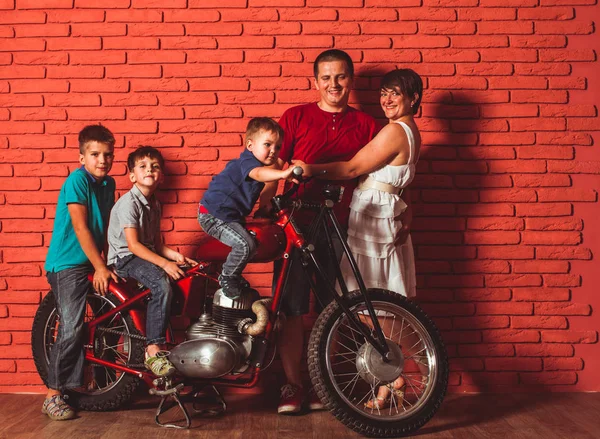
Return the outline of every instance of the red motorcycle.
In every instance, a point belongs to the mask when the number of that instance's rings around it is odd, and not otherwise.
[[[259,243],[253,262],[267,262],[282,259],[282,267],[272,298],[261,298],[255,290],[247,288],[239,299],[231,300],[221,293],[217,280],[221,265],[229,253],[230,248],[208,236],[200,243],[197,253],[198,266],[186,268],[186,276],[173,284],[172,316],[187,317],[193,322],[188,328],[183,342],[177,343],[171,331],[167,335],[171,361],[178,372],[170,378],[158,378],[144,368],[146,302],[151,292],[133,280],[111,284],[107,295],[90,294],[87,299],[85,353],[85,387],[67,393],[69,403],[79,409],[101,411],[116,409],[128,401],[142,380],[147,384],[150,393],[161,398],[155,417],[156,424],[167,427],[190,428],[191,421],[185,402],[197,398],[205,388],[213,390],[222,410],[227,407],[216,386],[253,387],[275,355],[274,336],[293,252],[299,252],[313,291],[324,290],[334,299],[320,314],[312,330],[307,355],[312,386],[327,409],[346,426],[364,435],[379,437],[392,437],[409,434],[423,426],[437,411],[445,395],[448,381],[448,359],[440,334],[432,321],[417,304],[394,292],[378,289],[366,289],[342,230],[332,209],[344,188],[331,186],[324,189],[324,203],[313,203],[291,198],[299,186],[295,186],[286,193],[272,198],[274,220],[249,221],[247,227]],[[49,354],[56,336],[60,318],[56,311],[54,294],[50,291],[40,304],[32,327],[32,351],[38,372],[46,383]],[[315,237],[324,234],[329,245],[330,257],[335,259],[332,240],[334,234],[339,237],[360,289],[349,292],[337,267],[338,291],[325,275],[322,266],[313,254]],[[407,386],[402,399],[392,398],[386,408],[371,403],[381,386],[389,385],[402,376]],[[165,424],[160,421],[161,415],[172,406],[178,406],[186,417],[183,425]],[[293,217],[303,209],[317,213],[305,234]]]

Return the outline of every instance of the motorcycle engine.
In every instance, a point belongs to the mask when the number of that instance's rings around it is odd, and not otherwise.
[[[221,289],[217,290],[213,298],[212,315],[207,313],[203,314],[196,323],[192,324],[186,332],[186,341],[172,349],[169,358],[178,372],[185,376],[203,379],[217,378],[228,374],[243,373],[248,367],[248,360],[252,347],[252,337],[238,332],[238,323],[242,320],[255,317],[251,309],[252,303],[261,297],[256,290],[246,288],[238,299],[231,299],[224,295]]]

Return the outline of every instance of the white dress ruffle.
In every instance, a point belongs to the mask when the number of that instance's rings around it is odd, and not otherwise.
[[[416,279],[413,247],[410,235],[403,245],[395,245],[394,240],[402,225],[401,221],[394,219],[408,207],[399,194],[392,194],[375,189],[363,189],[355,188],[351,202],[348,232],[348,242],[367,288],[383,288],[410,297],[416,295]],[[386,165],[368,175],[376,181],[392,185],[398,188],[404,188],[413,180],[415,173],[415,142],[413,134],[408,124],[398,122],[403,127],[408,137],[410,152],[408,163],[400,166]],[[349,291],[359,289],[347,259],[343,257],[341,267]]]

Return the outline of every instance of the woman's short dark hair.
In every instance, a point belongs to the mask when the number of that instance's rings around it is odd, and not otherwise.
[[[389,72],[382,78],[381,85],[381,89],[391,89],[389,90],[397,89],[404,95],[413,98],[417,93],[418,97],[412,106],[413,114],[417,113],[422,98],[423,90],[423,83],[421,77],[416,72],[411,69],[397,69]]]
[[[325,51],[318,55],[314,62],[313,67],[314,73],[314,77],[318,79],[319,68],[319,64],[323,62],[342,61],[346,63],[350,77],[354,77],[354,67],[353,62],[350,56],[344,51],[337,49],[331,49]]]

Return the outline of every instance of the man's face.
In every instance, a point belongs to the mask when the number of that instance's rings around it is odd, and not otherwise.
[[[315,81],[315,86],[320,94],[320,105],[323,110],[335,112],[346,108],[353,83],[353,79],[350,75],[348,67],[345,61],[334,60],[322,62],[318,64],[318,75]]]

